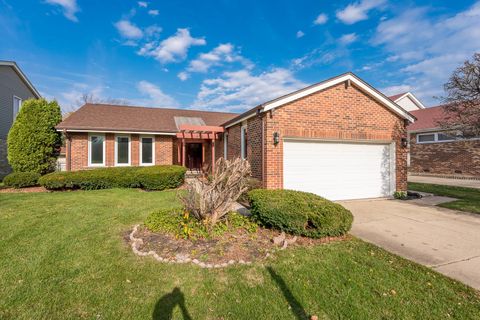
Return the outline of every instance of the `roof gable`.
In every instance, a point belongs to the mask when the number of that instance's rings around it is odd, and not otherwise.
[[[417,99],[413,93],[409,92],[406,92],[392,96],[388,98],[398,104],[402,107],[407,111],[412,111],[421,109],[425,109],[425,106]]]
[[[30,90],[37,99],[41,98],[40,94],[26,76],[14,61],[4,61],[0,60],[0,66],[7,66],[12,68],[19,77]]]
[[[352,84],[354,85],[363,92],[367,94],[399,116],[414,123],[415,118],[408,112],[387,97],[379,91],[352,73],[349,72],[299,90],[264,103],[225,123],[225,126],[228,127],[238,123],[252,116],[257,112],[265,112],[282,106],[291,102],[342,83]]]

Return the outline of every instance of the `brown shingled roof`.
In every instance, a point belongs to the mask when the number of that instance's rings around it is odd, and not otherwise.
[[[409,92],[404,92],[402,93],[393,95],[388,97],[390,100],[394,101],[396,100],[407,93]]]
[[[418,131],[438,128],[439,126],[438,122],[445,119],[445,113],[444,109],[445,105],[438,106],[417,110],[410,112],[418,119],[414,123],[410,124],[407,128],[408,131]]]
[[[57,129],[77,130],[120,131],[145,132],[166,132],[173,133],[178,132],[174,117],[195,117],[203,119],[207,126],[218,126],[238,115],[234,113],[230,113],[203,111],[180,109],[154,108],[99,104],[86,104],[62,121],[57,127]]]

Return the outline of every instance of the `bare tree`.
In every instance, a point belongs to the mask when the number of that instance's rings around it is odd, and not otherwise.
[[[128,101],[124,99],[104,98],[96,96],[92,93],[84,93],[77,102],[78,106],[82,106],[82,105],[90,103],[91,104],[103,104],[122,105],[128,105]]]
[[[211,227],[223,218],[231,209],[233,204],[237,201],[241,194],[248,190],[248,178],[251,174],[251,169],[248,161],[237,158],[231,161],[220,158],[215,163],[216,168],[215,172],[211,177],[205,178],[198,178],[188,183],[188,190],[186,194],[182,199],[186,210],[198,219],[206,222],[207,225]]]
[[[457,130],[461,132],[464,137],[473,137],[480,136],[480,53],[474,53],[472,60],[464,61],[464,64],[455,70],[444,87],[444,89],[447,95],[443,99],[446,104],[444,108],[445,112],[445,119],[439,122],[441,127],[448,130]]]

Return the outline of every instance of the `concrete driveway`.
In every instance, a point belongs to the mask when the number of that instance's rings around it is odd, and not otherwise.
[[[439,272],[465,283],[480,290],[480,215],[468,214],[442,208],[417,204],[409,201],[387,200],[377,200],[342,201],[342,205],[351,210],[354,216],[354,221],[351,233],[364,240],[375,244],[401,256],[432,268]]]

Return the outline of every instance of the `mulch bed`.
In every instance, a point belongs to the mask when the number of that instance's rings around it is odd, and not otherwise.
[[[188,258],[192,259],[196,259],[204,263],[213,264],[225,263],[231,260],[239,261],[252,262],[260,260],[281,249],[281,245],[277,245],[273,243],[273,238],[279,236],[281,232],[269,229],[260,228],[254,233],[249,233],[242,229],[226,233],[222,236],[216,239],[199,239],[195,240],[176,238],[171,234],[149,231],[146,227],[142,226],[138,230],[135,237],[143,239],[143,244],[138,247],[139,250],[146,252],[151,251],[155,251],[158,255],[167,259],[175,260]],[[288,245],[287,249],[291,248],[317,245],[346,239],[350,236],[345,236],[341,237],[329,237],[317,239],[302,237],[298,237],[294,243]],[[294,237],[286,234],[286,238],[290,240]]]
[[[39,187],[32,187],[20,188],[18,189],[6,187],[7,188],[0,188],[0,193],[30,193],[47,192],[51,192],[49,191],[43,187],[37,186]]]

